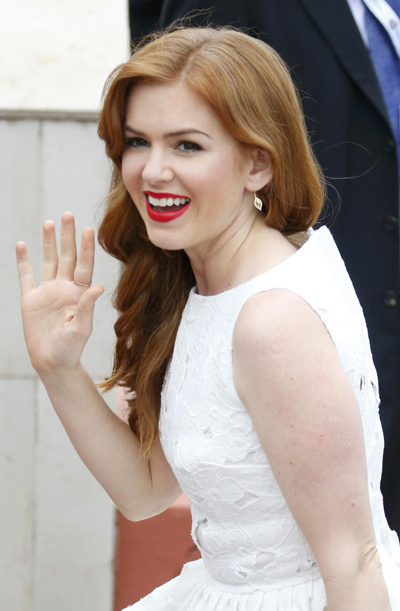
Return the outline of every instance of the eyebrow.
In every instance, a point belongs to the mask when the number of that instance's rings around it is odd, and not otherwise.
[[[190,128],[171,132],[164,134],[165,138],[175,137],[194,133],[203,135],[210,139],[210,137],[208,134],[202,131],[193,128]],[[126,124],[124,128],[125,131],[136,134],[140,136],[146,137],[145,133]]]

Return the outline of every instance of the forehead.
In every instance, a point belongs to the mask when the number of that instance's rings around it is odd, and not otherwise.
[[[126,121],[129,125],[133,124],[137,129],[153,128],[158,127],[172,131],[186,127],[191,127],[197,129],[206,129],[222,133],[228,133],[213,108],[198,94],[192,90],[183,82],[166,84],[148,83],[135,85],[129,95],[126,108]]]

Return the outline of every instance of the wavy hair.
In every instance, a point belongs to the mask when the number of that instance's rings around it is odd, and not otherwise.
[[[155,246],[149,241],[144,224],[122,181],[121,168],[124,139],[123,133],[127,98],[137,83],[166,83],[183,82],[213,108],[226,128],[241,145],[261,148],[269,152],[274,178],[256,194],[264,201],[265,224],[293,238],[313,225],[320,214],[325,194],[323,177],[308,140],[300,100],[285,64],[274,50],[263,42],[233,28],[180,28],[153,34],[138,45],[129,60],[111,74],[106,84],[98,134],[104,140],[107,154],[113,163],[112,185],[105,214],[99,229],[99,242],[106,251],[124,264],[114,301],[119,317],[115,325],[116,343],[112,376],[100,385],[107,391],[117,384],[128,388],[129,425],[138,437],[143,455],[148,458],[157,438],[161,389],[167,365],[172,355],[176,335],[188,294],[195,281],[188,257],[184,251],[166,251]]]

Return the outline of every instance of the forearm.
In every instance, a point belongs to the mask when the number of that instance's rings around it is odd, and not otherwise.
[[[180,492],[179,485],[163,453],[159,440],[155,443],[150,460],[142,459],[137,438],[127,424],[114,415],[103,400],[89,376],[80,365],[81,354],[92,331],[94,305],[104,288],[99,285],[91,286],[94,261],[94,231],[88,227],[82,232],[81,247],[77,259],[74,221],[73,214],[65,213],[62,217],[60,239],[60,256],[58,256],[54,223],[46,222],[43,227],[43,251],[42,282],[37,287],[25,245],[22,241],[16,245],[17,262],[21,289],[21,306],[25,339],[32,364],[42,379],[54,408],[79,455],[125,516],[133,520],[145,519],[162,511],[177,498]]]
[[[140,458],[138,440],[126,423],[122,422],[109,408],[99,393],[86,371],[79,365],[73,369],[56,374],[41,376],[43,382],[53,406],[78,454],[89,469],[123,513],[135,519],[135,514],[152,513],[151,505],[153,501],[152,484],[148,461]]]
[[[368,560],[366,565],[354,567],[354,571],[351,567],[346,567],[346,560],[342,561],[342,568],[332,573],[330,577],[324,579],[327,597],[327,611],[391,611],[391,607],[387,589],[383,576],[378,553],[375,551],[372,557]]]

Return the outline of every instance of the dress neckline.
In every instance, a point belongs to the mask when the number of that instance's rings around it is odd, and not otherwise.
[[[270,274],[296,260],[297,260],[300,255],[308,251],[315,242],[326,233],[330,236],[329,230],[325,225],[314,231],[311,227],[307,232],[308,238],[306,242],[294,253],[276,265],[265,271],[245,281],[238,285],[214,295],[202,295],[197,292],[197,285],[190,290],[189,297],[192,301],[203,302],[210,302],[225,298],[244,288],[251,283]]]

